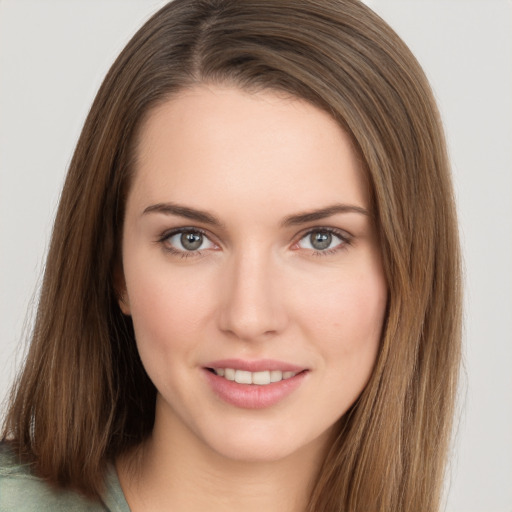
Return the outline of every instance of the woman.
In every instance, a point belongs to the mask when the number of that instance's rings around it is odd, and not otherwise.
[[[384,22],[358,1],[173,1],[144,25],[118,57],[97,95],[72,160],[57,215],[30,353],[13,393],[5,425],[0,494],[3,508],[20,510],[32,500],[51,510],[94,507],[100,510],[223,510],[239,505],[248,510],[438,511],[460,352],[460,276],[456,221],[444,140],[435,104],[423,73],[408,49]]]

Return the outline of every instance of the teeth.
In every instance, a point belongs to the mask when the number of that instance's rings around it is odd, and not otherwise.
[[[252,375],[252,383],[258,385],[265,385],[270,383],[271,382],[270,373],[269,371],[263,371],[259,372],[254,372]]]
[[[236,370],[235,373],[235,382],[242,384],[252,384],[252,379],[251,372],[240,370]]]
[[[273,382],[277,382],[283,379],[283,374],[281,371],[277,370],[272,370],[274,371],[270,371],[270,381]]]
[[[235,379],[235,371],[236,370],[227,368],[227,369],[224,370],[224,376],[227,380],[234,381]]]
[[[219,376],[226,378],[228,380],[243,384],[266,385],[288,379],[296,375],[296,372],[287,371],[283,372],[279,370],[252,372],[241,370],[237,370],[230,368],[213,368],[214,372]]]

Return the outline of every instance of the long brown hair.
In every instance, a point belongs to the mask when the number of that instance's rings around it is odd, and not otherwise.
[[[197,83],[226,83],[246,89],[283,91],[306,100],[330,113],[352,138],[366,168],[389,290],[387,315],[375,369],[363,393],[345,417],[318,476],[309,502],[308,511],[385,512],[438,511],[451,425],[460,354],[460,258],[452,186],[441,123],[426,77],[406,46],[384,21],[358,0],[175,0],[156,13],[133,37],[111,68],[91,108],[72,160],[57,213],[30,350],[24,368],[13,389],[3,435],[12,442],[21,456],[34,462],[35,471],[57,486],[74,488],[92,497],[100,495],[105,464],[144,440],[153,428],[156,391],[138,358],[131,321],[118,308],[115,285],[125,200],[132,176],[137,129],[150,110],[176,92]]]

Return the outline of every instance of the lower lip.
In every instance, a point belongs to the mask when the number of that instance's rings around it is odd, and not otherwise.
[[[308,372],[304,371],[290,378],[266,385],[256,385],[240,384],[234,381],[230,381],[213,373],[206,369],[204,371],[209,384],[217,396],[218,396],[224,401],[236,407],[248,409],[261,409],[271,407],[279,403],[292,393],[300,386]]]

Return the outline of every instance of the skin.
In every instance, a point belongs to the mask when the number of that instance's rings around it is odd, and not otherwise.
[[[249,94],[234,87],[201,85],[180,93],[152,111],[142,127],[138,144],[135,178],[127,200],[123,240],[123,274],[121,309],[132,317],[141,360],[158,391],[154,434],[138,453],[139,472],[130,472],[128,457],[117,462],[120,480],[132,510],[214,511],[239,506],[245,511],[303,510],[335,425],[359,396],[371,374],[376,358],[386,305],[387,289],[369,205],[368,190],[361,164],[348,136],[329,115],[304,101],[268,91]],[[273,406],[256,409],[235,406],[219,398],[205,378],[206,363],[227,358],[249,361],[271,359],[294,364],[306,370],[299,386]],[[205,232],[200,251],[186,251],[173,230],[181,227]],[[170,203],[205,212],[219,220],[216,225],[155,206]],[[296,216],[341,204],[350,206],[349,211],[325,212],[310,220]],[[326,250],[313,247],[310,232],[329,238],[328,229],[335,231]],[[295,215],[295,222],[284,222]]]

